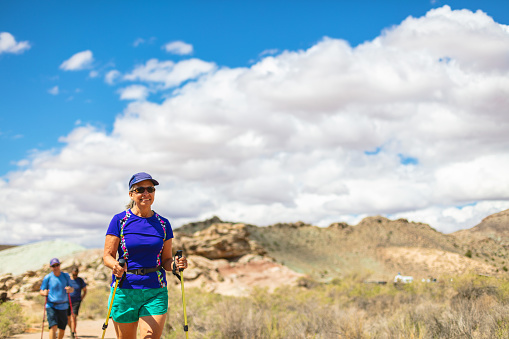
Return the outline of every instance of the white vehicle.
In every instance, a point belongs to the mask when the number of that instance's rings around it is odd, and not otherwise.
[[[395,276],[394,281],[394,283],[412,283],[413,281],[413,277],[411,276],[402,276],[401,273],[399,273]]]

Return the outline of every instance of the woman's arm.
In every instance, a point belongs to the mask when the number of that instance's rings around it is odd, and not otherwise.
[[[127,264],[122,268],[119,263],[116,259],[116,255],[118,247],[121,239],[113,235],[106,235],[104,250],[103,257],[103,261],[104,265],[112,269],[113,273],[116,277],[121,278],[123,274],[127,271]]]

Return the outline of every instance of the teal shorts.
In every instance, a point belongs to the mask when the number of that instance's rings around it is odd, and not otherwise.
[[[161,288],[149,289],[125,289],[117,288],[114,299],[114,302],[111,311],[111,316],[116,323],[132,323],[138,321],[140,317],[166,314],[168,309],[168,291],[166,286]],[[114,289],[112,286],[108,306],[110,303],[112,294]]]

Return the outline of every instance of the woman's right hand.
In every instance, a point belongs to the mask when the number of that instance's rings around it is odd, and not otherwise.
[[[113,273],[117,278],[121,278],[123,276],[124,272],[127,272],[127,262],[124,267],[120,266],[119,262],[117,261],[114,265],[112,269]]]

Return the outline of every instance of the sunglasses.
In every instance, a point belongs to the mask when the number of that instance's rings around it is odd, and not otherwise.
[[[154,193],[156,189],[152,186],[153,187],[138,187],[131,190],[131,192],[134,192],[138,194],[143,194],[146,190],[149,193]]]
[[[61,265],[59,264],[55,264],[50,267],[58,267]]]

